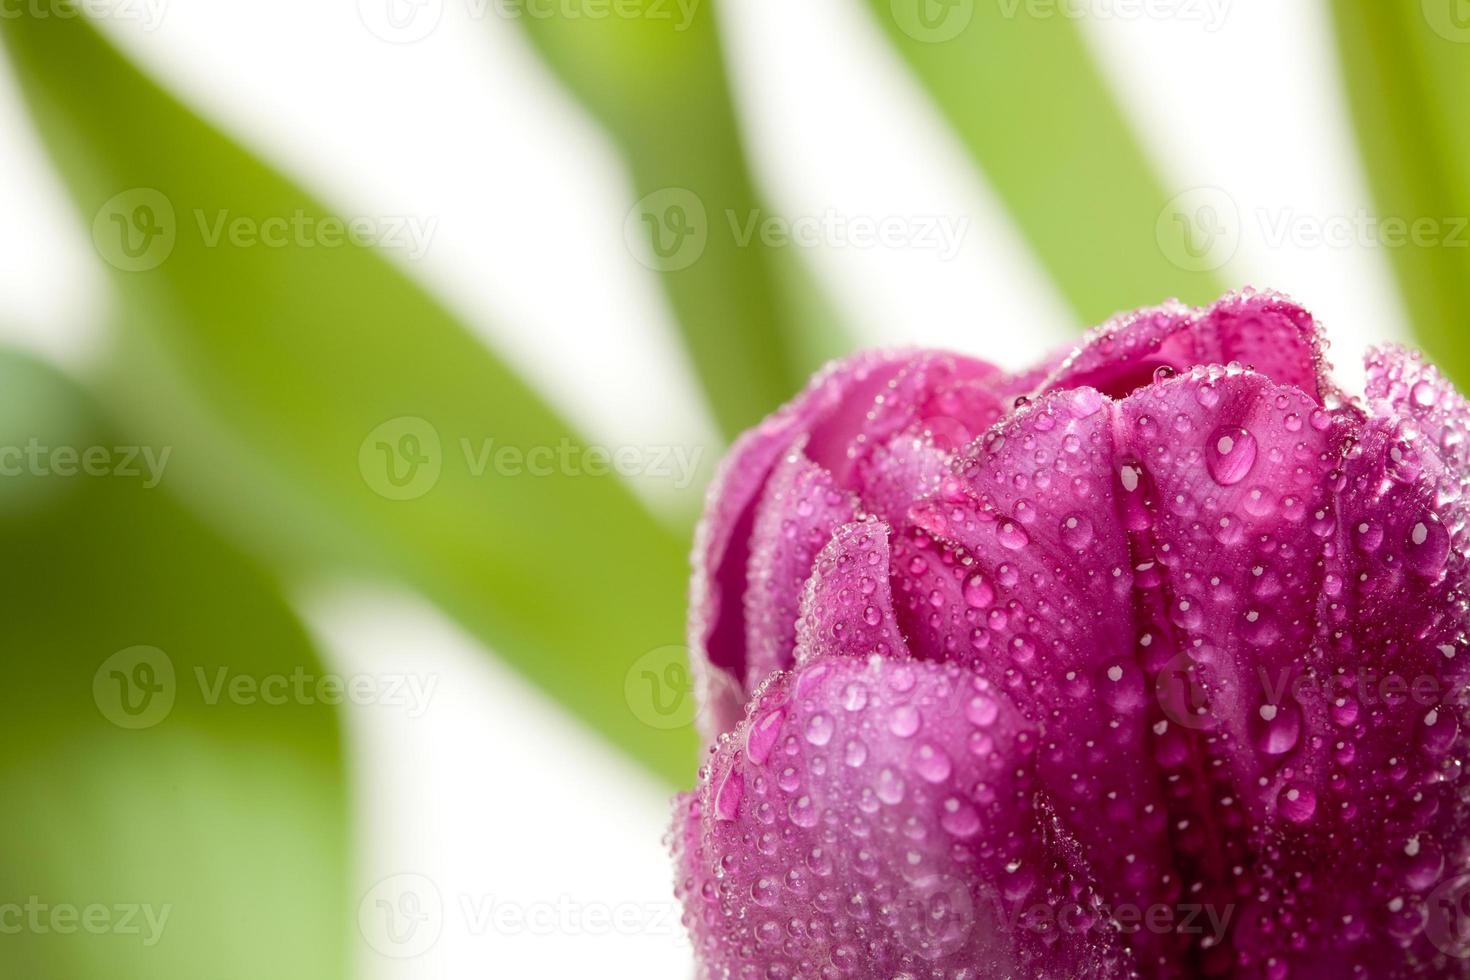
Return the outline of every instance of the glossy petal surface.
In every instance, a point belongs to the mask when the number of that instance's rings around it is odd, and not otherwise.
[[[805,434],[819,448],[787,456],[760,505],[745,595],[750,642],[743,721],[730,711],[695,794],[681,800],[674,835],[681,893],[703,976],[988,977],[1443,977],[1470,975],[1470,787],[1461,785],[1466,743],[1470,408],[1419,355],[1394,348],[1370,354],[1366,398],[1347,400],[1328,378],[1312,317],[1283,296],[1243,292],[1200,311],[1171,305],[1114,319],[1067,357],[1015,378],[949,355],[918,355]]]

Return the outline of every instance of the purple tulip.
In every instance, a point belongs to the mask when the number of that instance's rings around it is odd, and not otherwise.
[[[1465,511],[1470,460],[1466,401],[1419,355],[1393,347],[1370,354],[1366,397],[1350,399],[1332,384],[1312,317],[1280,295],[1243,292],[1200,311],[1174,304],[1121,317],[1092,332],[1077,349],[1019,377],[959,355],[929,351],[865,353],[828,367],[799,397],[739,440],[721,470],[697,543],[690,629],[710,750],[695,792],[678,798],[672,839],[680,895],[702,977],[1323,977],[1466,976],[1470,945],[1470,782],[1462,782],[1466,627]]]

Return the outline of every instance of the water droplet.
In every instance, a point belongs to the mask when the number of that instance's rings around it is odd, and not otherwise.
[[[958,799],[952,797],[943,801],[940,822],[945,831],[956,837],[965,838],[972,836],[979,831],[981,824],[979,816],[974,808]]]
[[[939,783],[948,778],[952,771],[952,761],[942,748],[931,742],[924,742],[917,747],[911,757],[911,764],[921,777],[932,783]]]
[[[1238,483],[1248,475],[1257,457],[1257,444],[1255,438],[1246,430],[1237,426],[1225,426],[1215,431],[1206,447],[1206,463],[1210,473],[1217,483],[1228,486]]]
[[[754,722],[750,729],[747,740],[747,755],[750,761],[758,766],[763,765],[769,757],[778,738],[785,716],[785,708],[772,709]]]
[[[1018,550],[1025,547],[1029,542],[1029,537],[1025,530],[1015,521],[1005,520],[998,523],[997,528],[997,538],[1004,547],[1011,550]]]
[[[974,608],[986,608],[994,601],[994,589],[982,574],[977,573],[970,576],[966,581],[963,588],[963,595],[968,605]]]
[[[1409,545],[1405,554],[1407,565],[1421,576],[1436,576],[1444,567],[1448,557],[1450,546],[1449,533],[1438,520],[1431,517],[1415,524],[1411,530]]]
[[[744,790],[744,776],[738,769],[732,768],[720,786],[715,798],[715,811],[717,819],[728,822],[736,819]]]
[[[1077,550],[1085,549],[1092,541],[1094,536],[1093,524],[1086,516],[1075,514],[1063,519],[1060,532],[1063,542],[1070,547]]]
[[[1317,801],[1314,791],[1304,783],[1291,783],[1284,789],[1278,800],[1278,807],[1281,815],[1291,822],[1301,824],[1311,819],[1315,812]]]
[[[913,735],[919,729],[920,719],[918,710],[913,705],[903,705],[895,709],[890,719],[890,730],[896,736],[905,738]]]
[[[902,801],[905,791],[905,782],[890,769],[886,768],[880,772],[876,788],[876,795],[885,803],[893,805]]]
[[[799,827],[808,828],[815,826],[819,818],[819,814],[816,806],[809,796],[803,795],[793,801],[788,811],[791,821]]]
[[[1267,755],[1282,755],[1294,748],[1300,736],[1300,716],[1298,711],[1289,704],[1283,705],[1266,704],[1258,710],[1263,723],[1260,727],[1257,736],[1257,747]]]

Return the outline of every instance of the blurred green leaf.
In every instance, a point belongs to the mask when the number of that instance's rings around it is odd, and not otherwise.
[[[1333,0],[1332,7],[1346,86],[1381,221],[1399,221],[1408,231],[1401,246],[1388,249],[1418,338],[1427,351],[1463,386],[1470,385],[1470,346],[1464,342],[1464,328],[1470,320],[1470,238],[1463,225],[1470,216],[1470,106],[1464,97],[1470,89],[1470,4],[1462,0],[1429,0],[1396,4],[1358,0]],[[1417,244],[1414,240],[1416,222],[1428,232]]]
[[[608,132],[626,157],[638,200],[629,218],[629,239],[648,248],[640,258],[659,272],[715,415],[728,437],[744,430],[794,395],[821,362],[849,351],[836,319],[795,249],[772,247],[748,232],[752,219],[771,216],[752,184],[727,81],[713,3],[672,3],[665,0],[629,0],[617,16],[596,18],[566,8],[526,10],[526,0],[515,0],[520,20],[545,59]]]
[[[231,677],[324,676],[311,645],[268,576],[184,511],[163,486],[148,487],[150,469],[141,457],[126,461],[127,448],[67,381],[31,362],[4,352],[0,362],[0,550],[0,617],[6,628],[5,682],[0,687],[0,799],[0,975],[31,980],[169,980],[345,977],[348,934],[347,797],[336,709],[302,698],[277,706],[209,694],[221,668]],[[67,475],[93,449],[92,475]]]
[[[1038,16],[1024,0],[868,0],[873,12],[974,158],[1027,241],[1084,324],[1097,323],[1119,310],[1154,304],[1170,296],[1201,304],[1223,292],[1216,277],[1182,243],[1171,240],[1174,202],[1161,183],[1085,45],[1075,20],[1050,5]]]
[[[644,653],[681,642],[686,543],[651,517],[583,441],[520,380],[376,250],[324,239],[333,218],[325,208],[185,109],[135,70],[83,20],[28,16],[0,21],[23,91],[100,253],[113,266],[120,304],[119,346],[102,390],[130,427],[152,441],[177,447],[169,476],[217,521],[269,558],[405,580],[431,597],[575,713],[667,778],[686,782],[696,740],[687,724],[670,729],[626,691]],[[250,230],[288,237],[285,245],[250,240]],[[708,447],[684,446],[663,447],[693,455]],[[520,459],[517,476],[502,449]]]

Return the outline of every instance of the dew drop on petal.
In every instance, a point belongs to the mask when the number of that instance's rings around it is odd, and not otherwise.
[[[1311,819],[1315,812],[1317,801],[1314,791],[1303,783],[1289,783],[1279,797],[1278,806],[1281,815],[1291,822],[1301,824]]]
[[[986,608],[994,601],[994,589],[984,576],[977,573],[970,576],[964,584],[963,593],[967,604],[974,608]]]
[[[1255,438],[1246,430],[1237,426],[1226,426],[1216,430],[1206,447],[1206,461],[1208,470],[1216,482],[1224,486],[1234,485],[1244,479],[1252,469],[1257,457],[1257,444]]]

